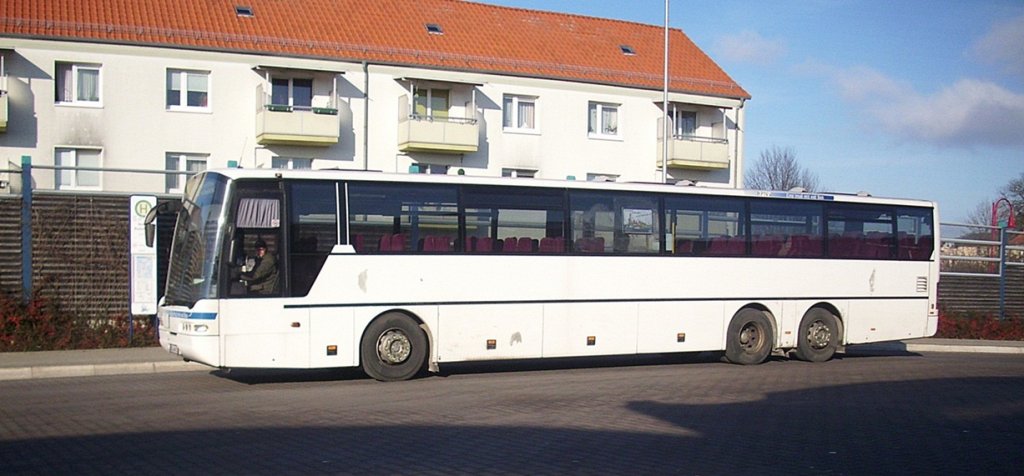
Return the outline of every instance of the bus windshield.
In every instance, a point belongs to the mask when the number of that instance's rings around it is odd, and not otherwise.
[[[165,297],[165,304],[192,307],[199,299],[217,298],[219,256],[224,233],[225,198],[227,191],[228,179],[220,174],[202,173],[190,178],[187,186],[182,208],[178,215],[173,238]]]

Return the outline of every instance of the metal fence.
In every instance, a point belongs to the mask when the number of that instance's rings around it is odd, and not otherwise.
[[[1010,314],[1024,315],[1024,232],[1011,230],[1003,227],[957,223],[942,223],[942,242],[940,250],[940,303],[951,310],[986,312],[997,312],[1002,320]]]
[[[24,300],[35,294],[59,303],[61,311],[97,318],[125,315],[129,312],[130,260],[129,232],[130,200],[132,193],[33,189],[33,170],[57,171],[64,170],[140,174],[191,175],[182,171],[50,166],[34,166],[26,156],[20,169],[0,170],[11,178],[5,186],[15,188],[15,194],[0,195],[0,240],[5,246],[0,247],[0,290],[11,292],[21,291]],[[162,294],[173,221],[167,217],[158,221],[158,294]],[[161,201],[181,199],[178,195],[152,193]]]

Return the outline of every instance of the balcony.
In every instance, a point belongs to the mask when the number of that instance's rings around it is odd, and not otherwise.
[[[728,143],[726,139],[692,136],[673,136],[669,144],[669,156],[667,164],[667,168],[695,169],[704,170],[729,169],[730,165]],[[658,165],[660,166],[664,147],[659,137],[658,146]]]
[[[727,170],[731,168],[727,125],[729,121],[725,109],[684,103],[672,102],[666,114],[669,123],[666,131],[665,119],[659,118],[657,122],[657,147],[656,162],[661,168],[665,151],[664,137],[669,131],[668,158],[666,168],[701,170]]]
[[[275,145],[284,144],[289,145],[328,146],[338,143],[340,134],[340,120],[337,109],[316,107],[304,108],[281,105],[267,104],[256,112],[256,134],[257,142],[262,145]]]
[[[295,69],[285,66],[260,65],[253,69],[263,78],[255,89],[254,101],[256,120],[256,142],[261,145],[287,145],[328,147],[338,143],[340,138],[341,121],[338,111],[338,80],[339,72],[304,69]]]
[[[477,120],[473,118],[442,117],[407,114],[399,117],[398,132],[398,144],[399,150],[404,152],[417,151],[458,154],[477,152],[479,143],[479,126]]]
[[[711,169],[728,169],[730,165],[727,140],[723,139],[709,138],[691,136],[689,137],[673,137],[669,147],[669,153],[668,168]]]

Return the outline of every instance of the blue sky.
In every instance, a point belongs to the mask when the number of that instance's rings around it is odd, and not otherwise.
[[[774,0],[769,2],[726,0],[707,2],[671,0],[669,26],[681,29],[754,97],[747,105],[745,161],[749,164],[771,146],[793,147],[800,164],[817,174],[828,190],[844,192],[868,191],[874,195],[938,200],[944,221],[960,221],[980,204],[998,198],[997,190],[1024,172],[1024,0],[896,0]],[[664,20],[664,0],[487,0],[483,3],[578,14],[662,25]]]

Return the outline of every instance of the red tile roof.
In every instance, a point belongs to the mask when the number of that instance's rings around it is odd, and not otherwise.
[[[0,3],[0,36],[132,44],[302,57],[514,75],[617,85],[659,90],[662,86],[663,27],[607,19],[504,7],[454,0],[5,0]],[[670,90],[733,98],[750,98],[748,94],[678,29],[670,30]],[[248,17],[236,15],[235,6],[251,6],[254,16]],[[443,34],[428,34],[425,25],[432,22],[443,27]],[[619,45],[630,45],[637,54],[623,55]]]

